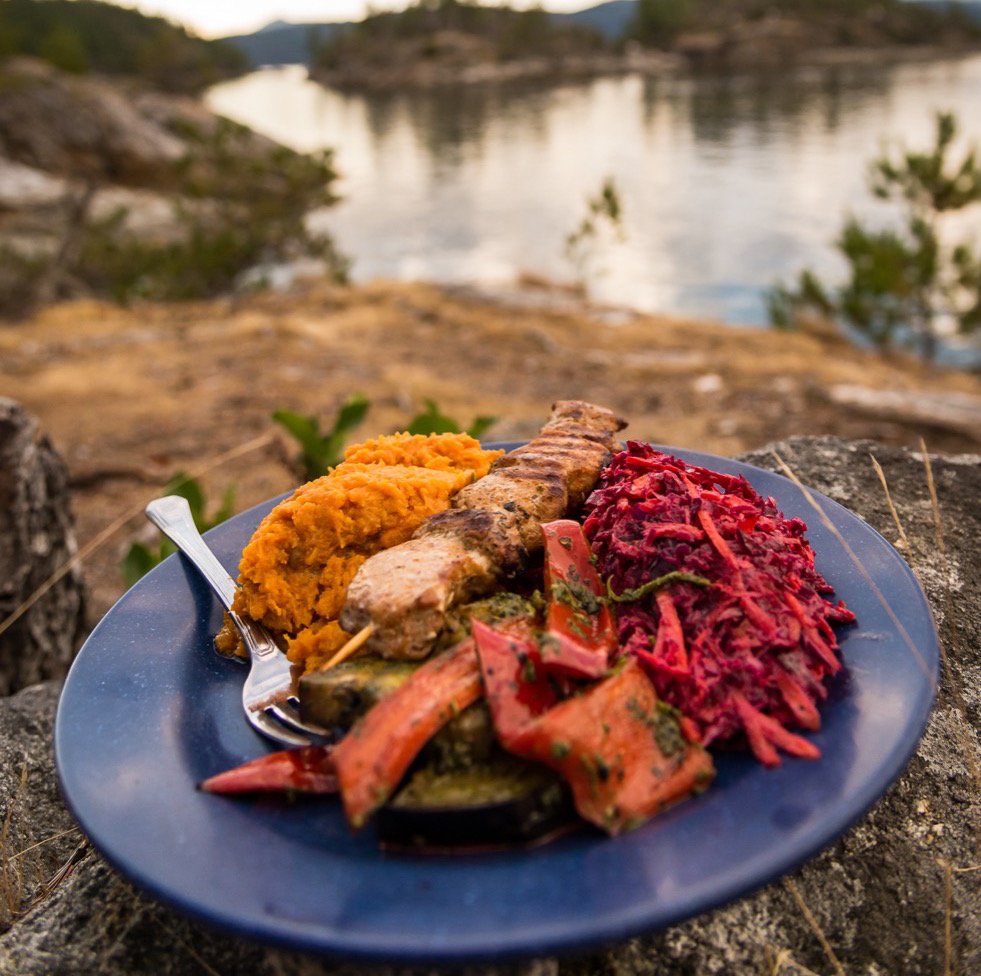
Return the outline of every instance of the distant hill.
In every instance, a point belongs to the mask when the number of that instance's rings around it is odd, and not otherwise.
[[[569,21],[594,28],[604,35],[608,40],[615,41],[624,36],[635,14],[636,0],[610,0],[582,10],[568,13],[556,13],[551,16],[556,21]]]
[[[961,10],[975,23],[981,25],[981,0],[912,0],[912,1],[928,7],[943,10],[950,8],[957,10]]]
[[[349,25],[341,23],[306,23],[296,24],[283,21],[276,21],[251,34],[230,36],[222,39],[227,43],[234,46],[245,55],[251,66],[256,68],[269,65],[309,63],[315,46],[323,43],[337,31]],[[634,0],[623,0],[630,3]]]
[[[552,15],[559,19],[566,18],[586,24],[599,30],[607,37],[615,40],[624,36],[635,13],[637,0],[610,0],[580,11]],[[981,24],[981,0],[907,0],[909,2],[943,11],[948,8],[963,11],[973,22]],[[779,3],[772,6],[778,7]]]
[[[79,74],[90,72],[137,77],[160,89],[178,92],[193,92],[248,69],[248,61],[235,46],[201,39],[162,18],[145,16],[137,11],[94,0],[1,0],[0,5],[0,60],[17,55],[35,57],[61,70]]]

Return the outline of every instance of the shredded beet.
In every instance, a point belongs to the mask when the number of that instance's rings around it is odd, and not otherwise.
[[[779,764],[778,750],[812,759],[820,754],[815,746],[788,728],[818,729],[820,722],[817,704],[827,696],[825,680],[841,669],[833,624],[853,621],[855,616],[842,604],[828,601],[831,587],[816,569],[803,520],[783,517],[772,498],[763,499],[745,479],[690,465],[636,441],[614,457],[587,502],[584,529],[616,607],[620,647],[644,663],[658,694],[691,721],[703,746],[744,736],[757,758],[766,765]]]

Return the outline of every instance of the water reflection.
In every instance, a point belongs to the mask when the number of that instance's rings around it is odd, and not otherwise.
[[[563,243],[606,176],[613,177],[623,202],[626,240],[603,242],[589,287],[597,297],[650,310],[698,314],[739,324],[765,321],[763,292],[778,279],[791,279],[804,265],[833,280],[843,271],[832,245],[847,211],[882,224],[892,211],[871,199],[865,186],[865,165],[889,137],[924,146],[932,141],[934,111],[954,110],[971,140],[981,138],[981,56],[959,61],[835,68],[759,78],[645,79],[633,76],[554,86],[474,87],[372,97],[339,94],[310,83],[300,68],[264,71],[211,90],[211,106],[301,150],[328,146],[336,148],[344,204],[318,216],[353,260],[357,280],[380,276],[450,281],[506,279],[525,270],[565,280],[575,275]]]

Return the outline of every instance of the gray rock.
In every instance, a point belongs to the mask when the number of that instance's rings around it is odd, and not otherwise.
[[[59,682],[45,682],[0,700],[0,824],[0,848],[3,860],[0,875],[0,931],[6,931],[15,920],[37,902],[44,901],[48,883],[69,860],[84,838],[62,803],[56,784],[50,746],[53,716],[60,688]]]
[[[661,932],[579,958],[534,960],[505,969],[472,969],[474,975],[507,972],[519,976],[621,976],[865,974],[872,976],[981,972],[981,913],[977,845],[981,813],[978,729],[981,604],[977,588],[981,458],[964,456],[929,458],[941,515],[936,523],[923,459],[915,453],[863,443],[801,437],[748,456],[751,462],[777,471],[781,459],[804,482],[842,502],[903,548],[922,582],[935,612],[945,654],[937,705],[917,753],[900,779],[858,825],[792,875],[714,912]],[[33,906],[0,939],[0,975],[107,974],[122,976],[249,973],[258,976],[358,976],[362,967],[318,960],[259,947],[207,931],[134,891],[91,851],[77,848],[77,835],[66,834],[46,844]],[[17,807],[17,830],[39,839],[67,828],[68,815],[57,806],[46,747],[56,686],[49,683],[0,702],[1,811]],[[881,464],[902,529],[897,528],[870,454]],[[15,757],[30,756],[28,784],[21,785]]]
[[[99,187],[127,187],[185,194],[182,205],[201,195],[202,185],[220,189],[230,159],[263,164],[254,178],[263,182],[261,189],[282,190],[291,186],[291,176],[283,160],[291,153],[270,139],[212,113],[195,99],[139,89],[96,77],[61,72],[44,63],[26,57],[5,61],[0,72],[3,95],[0,105],[0,205],[16,211],[51,202],[51,195],[65,180],[69,184],[91,183]],[[31,191],[18,201],[13,191],[19,187]]]
[[[22,60],[6,65],[8,79],[0,105],[0,152],[11,159],[47,172],[77,178],[131,184],[142,184],[172,179],[172,167],[186,152],[183,143],[172,134],[142,116],[115,86],[94,78],[80,78],[58,72],[39,63]]]
[[[65,465],[39,427],[38,422],[15,402],[0,396],[0,590],[0,693],[7,694],[47,678],[64,676],[79,642],[84,624],[84,587],[78,569],[61,575],[34,603],[26,604],[71,558],[76,552]]]
[[[68,189],[66,180],[54,177],[38,169],[0,157],[0,212],[25,208],[44,207],[60,202],[66,196]]]

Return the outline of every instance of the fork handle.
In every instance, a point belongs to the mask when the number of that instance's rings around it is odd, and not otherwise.
[[[146,506],[145,513],[148,519],[173,541],[204,577],[226,610],[230,611],[236,590],[236,584],[203,539],[196,526],[187,500],[180,496],[172,495],[155,499]]]
[[[233,611],[232,604],[237,588],[235,582],[211,550],[197,529],[187,500],[180,496],[171,495],[155,499],[146,506],[145,514],[178,548],[200,572],[230,616],[239,631],[252,658],[276,656],[282,652],[269,633],[258,623]]]

